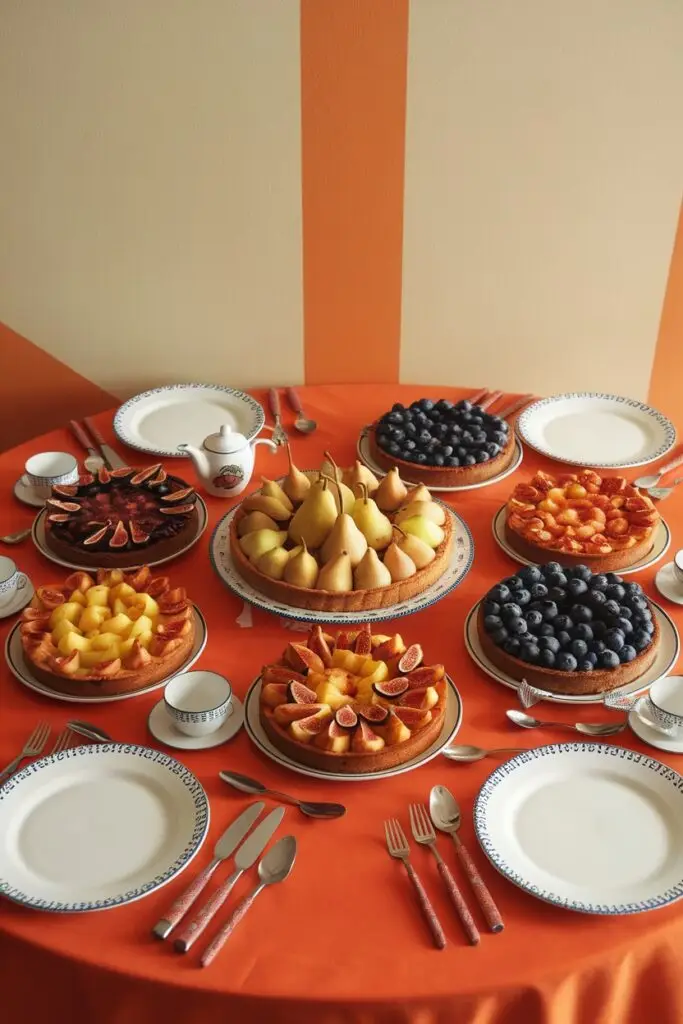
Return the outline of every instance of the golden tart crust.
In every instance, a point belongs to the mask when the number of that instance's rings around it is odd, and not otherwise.
[[[370,452],[374,461],[383,469],[387,471],[397,466],[402,479],[410,483],[423,483],[428,487],[458,487],[485,482],[505,471],[511,464],[515,456],[515,440],[514,431],[510,430],[506,445],[498,455],[484,463],[479,463],[472,466],[450,467],[437,467],[415,464],[387,454],[377,443],[376,435],[379,420],[371,426],[369,433]]]

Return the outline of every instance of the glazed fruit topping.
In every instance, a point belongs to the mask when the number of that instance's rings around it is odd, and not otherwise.
[[[347,729],[353,729],[358,723],[358,716],[355,710],[350,705],[345,705],[340,708],[338,708],[335,714],[335,722],[341,727]]]
[[[373,688],[376,694],[389,699],[393,699],[398,697],[409,689],[409,681],[404,677],[396,677],[396,678],[374,683]]]
[[[301,704],[315,704],[317,699],[316,693],[304,684],[296,681],[289,681],[289,697],[294,703]]]
[[[377,443],[381,449],[394,458],[422,465],[454,468],[486,462],[500,454],[509,442],[509,424],[504,420],[488,413],[466,400],[455,403],[445,399],[435,401],[424,397],[407,407],[397,403],[379,419],[376,432]]]

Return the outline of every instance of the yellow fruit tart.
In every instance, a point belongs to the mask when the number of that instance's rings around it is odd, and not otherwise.
[[[311,629],[306,642],[289,643],[280,660],[263,668],[260,695],[260,721],[272,744],[294,761],[314,768],[337,773],[360,774],[395,768],[425,751],[438,738],[443,726],[449,693],[443,664],[424,666],[420,644],[407,646],[399,634],[373,636],[367,624],[357,632],[339,632],[336,637],[326,633],[317,625]]]
[[[594,572],[606,572],[626,568],[641,560],[652,548],[660,517],[653,501],[621,476],[602,476],[592,470],[584,469],[574,473],[551,474],[540,471],[527,483],[518,484],[507,503],[505,530],[507,540],[519,554],[536,562],[543,562],[551,552],[563,565],[587,564]]]
[[[61,584],[38,587],[30,604],[24,611],[20,630],[24,656],[36,678],[51,689],[75,696],[110,696],[143,689],[164,679],[179,668],[188,658],[194,642],[194,612],[183,587],[171,587],[168,577],[153,577],[148,567],[141,568],[125,575],[121,570],[98,570],[96,578],[83,571],[74,572]]]
[[[361,463],[343,473],[327,454],[318,476],[305,474],[290,462],[290,471],[281,484],[262,477],[262,488],[245,499],[231,522],[230,549],[238,573],[258,591],[283,604],[320,611],[360,611],[386,607],[416,596],[439,579],[448,567],[452,540],[451,519],[443,505],[434,501],[424,484],[409,491],[394,469],[379,483]]]

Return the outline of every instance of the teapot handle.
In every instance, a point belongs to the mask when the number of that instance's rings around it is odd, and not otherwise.
[[[270,448],[272,452],[277,452],[279,448],[278,444],[270,439],[266,438],[258,438],[252,442],[252,446],[254,449],[257,445],[262,444],[266,445]]]

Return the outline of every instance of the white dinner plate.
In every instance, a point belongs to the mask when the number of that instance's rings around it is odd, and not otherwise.
[[[143,564],[147,565],[151,568],[161,565],[181,556],[195,545],[205,531],[208,524],[208,514],[206,506],[202,498],[197,494],[196,506],[198,515],[196,529],[191,539],[179,550],[170,555],[160,559],[146,561],[129,566],[115,566],[126,571],[136,568]],[[38,514],[32,526],[32,538],[37,549],[49,560],[56,564],[73,569],[81,569],[87,572],[95,571],[92,566],[84,565],[64,560],[58,556],[47,546],[45,536],[45,522],[46,510],[42,509]]]
[[[221,425],[226,424],[249,440],[256,436],[264,425],[265,417],[262,406],[247,393],[221,385],[189,383],[155,388],[132,397],[119,408],[114,419],[114,430],[118,438],[128,446],[146,452],[167,457],[188,457],[187,452],[178,450],[178,444],[191,443],[200,448],[206,436],[218,431]]]
[[[620,396],[598,393],[582,392],[557,395],[534,402],[521,413],[516,424],[517,433],[527,445],[551,459],[582,467],[623,468],[643,465],[661,457],[673,447],[677,434],[672,423],[659,411],[641,402]]]
[[[261,725],[259,711],[259,697],[261,686],[261,676],[252,683],[245,700],[245,728],[250,739],[259,750],[276,763],[297,773],[311,777],[331,781],[365,781],[391,777],[412,770],[433,759],[450,743],[459,730],[462,720],[462,700],[453,680],[447,674],[446,678],[450,691],[442,730],[436,741],[423,752],[400,766],[360,775],[330,772],[313,768],[295,761],[272,744]]]
[[[493,865],[509,880],[533,896],[560,907],[589,914],[622,915],[651,910],[674,902],[683,896],[683,779],[677,772],[646,755],[617,746],[588,742],[547,745],[519,754],[494,770],[482,787],[474,804],[474,824],[478,840]]]
[[[510,465],[504,470],[490,479],[475,483],[457,486],[441,487],[429,485],[429,491],[435,493],[446,493],[460,491],[467,491],[477,489],[498,483],[516,471],[523,459],[523,450],[519,441],[515,438],[515,455]],[[370,450],[369,433],[371,428],[366,426],[360,433],[357,444],[357,453],[360,460],[379,478],[386,476],[387,471],[380,467],[373,458]]]
[[[12,673],[22,685],[35,692],[55,700],[71,703],[97,704],[129,699],[163,688],[172,677],[189,670],[199,658],[205,648],[207,640],[207,627],[203,616],[197,606],[193,606],[195,626],[195,637],[193,647],[187,659],[178,669],[161,680],[144,689],[112,696],[77,696],[52,690],[35,677],[29,663],[24,659],[20,630],[21,622],[17,623],[7,636],[5,647],[5,659]]]
[[[617,570],[620,576],[626,576],[642,570],[658,562],[665,554],[671,544],[671,532],[665,521],[661,517],[654,533],[653,546],[650,551],[634,564],[626,568]],[[523,565],[537,564],[516,551],[505,534],[506,508],[504,504],[495,515],[492,521],[492,530],[494,538],[501,549],[516,562]],[[547,561],[553,560],[562,561],[562,552],[547,549]]]
[[[453,541],[449,566],[437,581],[414,598],[402,601],[385,608],[371,609],[360,612],[322,612],[295,607],[271,600],[253,587],[239,575],[232,559],[229,538],[231,521],[240,506],[235,507],[218,522],[210,543],[209,552],[214,569],[226,585],[243,600],[265,611],[283,618],[296,621],[342,625],[373,623],[391,620],[413,614],[439,601],[462,582],[472,565],[474,554],[474,544],[468,525],[449,507],[444,505],[446,512],[451,516]]]
[[[654,662],[639,678],[610,692],[614,695],[626,695],[644,691],[658,679],[668,674],[676,663],[680,650],[680,641],[676,626],[668,615],[657,603],[650,601],[654,615],[660,630],[660,646]],[[517,690],[521,683],[505,673],[491,662],[482,649],[477,630],[477,613],[481,600],[470,611],[465,621],[464,635],[466,648],[473,661],[488,675],[505,686]],[[535,686],[544,700],[570,704],[602,703],[606,694],[565,695],[546,692]]]
[[[74,747],[36,761],[11,777],[0,789],[0,894],[25,906],[56,912],[79,912],[106,909],[132,902],[165,885],[188,865],[203,843],[209,824],[209,804],[203,788],[191,771],[165,753],[132,744],[111,743]]]

